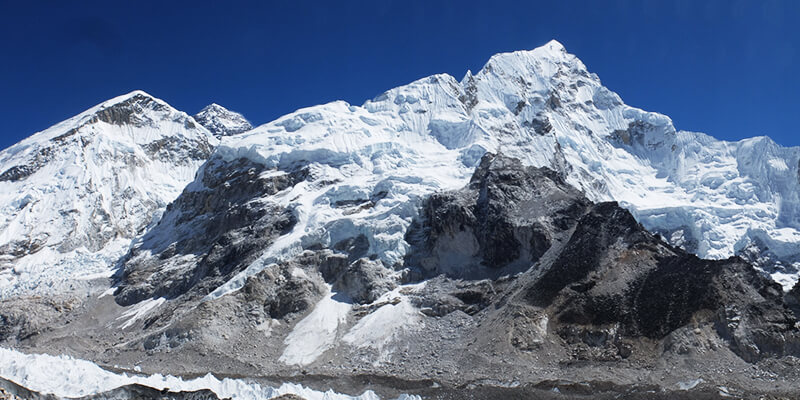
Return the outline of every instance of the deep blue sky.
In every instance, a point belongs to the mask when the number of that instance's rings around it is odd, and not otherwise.
[[[296,109],[341,98],[357,105],[385,90],[434,73],[447,72],[460,79],[467,69],[478,70],[493,53],[538,47],[553,38],[560,41],[630,105],[671,115],[678,129],[694,130],[731,140],[765,134],[786,145],[800,145],[800,132],[796,121],[800,113],[800,1],[588,1],[352,1],[286,2],[178,1],[0,1],[0,147],[4,147],[106,99],[140,88],[191,114],[212,101],[242,113],[257,125]]]

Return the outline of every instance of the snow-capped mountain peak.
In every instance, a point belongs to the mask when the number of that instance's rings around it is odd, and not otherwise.
[[[229,110],[215,103],[212,103],[202,109],[199,113],[194,116],[195,120],[205,127],[217,137],[233,135],[247,131],[254,128],[245,117],[238,113]]]
[[[217,139],[191,117],[142,91],[134,91],[104,102],[28,138],[0,153],[0,297],[17,289],[38,291],[61,287],[59,282],[68,284],[78,270],[83,276],[95,273],[109,274],[115,260],[126,248],[132,238],[139,234],[166,205],[176,197],[217,144]]]

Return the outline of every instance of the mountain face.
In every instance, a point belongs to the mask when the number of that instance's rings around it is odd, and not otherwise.
[[[199,113],[194,116],[195,120],[211,132],[217,138],[238,134],[249,130],[253,128],[251,124],[240,114],[229,110],[217,104],[211,104],[202,109]]]
[[[495,278],[495,269],[507,268],[522,259],[526,267],[505,292],[498,295],[505,300],[491,304],[494,310],[486,315],[507,315],[490,324],[495,329],[508,321],[520,323],[510,314],[522,307],[542,321],[545,327],[538,340],[545,341],[546,333],[554,332],[566,342],[577,359],[617,359],[631,356],[641,338],[662,339],[690,323],[714,328],[720,337],[728,340],[733,351],[746,360],[755,361],[763,357],[800,354],[800,333],[795,316],[785,308],[781,286],[761,275],[750,265],[740,259],[704,260],[669,245],[643,228],[628,211],[611,202],[592,204],[550,170],[522,166],[518,161],[501,156],[487,155],[483,159],[467,188],[434,196],[427,200],[421,245],[426,260],[433,265],[446,266],[452,258],[452,249],[460,244],[472,242],[477,250],[458,254],[473,254],[479,266],[473,279]],[[536,341],[515,338],[511,344],[536,347]],[[461,277],[464,270],[449,269]],[[458,265],[471,265],[461,257]]]
[[[213,104],[192,118],[139,91],[111,100],[0,153],[0,202],[5,218],[2,253],[5,297],[0,303],[0,339],[10,345],[48,352],[70,352],[109,365],[138,365],[150,372],[215,373],[243,376],[294,376],[298,368],[317,376],[386,376],[412,383],[428,379],[454,388],[488,380],[507,387],[546,379],[664,387],[697,380],[749,390],[791,390],[800,349],[798,306],[800,148],[782,148],[766,137],[726,143],[699,133],[677,131],[668,117],[627,106],[555,40],[535,50],[494,55],[481,70],[459,81],[448,75],[434,75],[388,91],[358,107],[339,101],[303,109],[252,129],[244,118]],[[97,275],[109,278],[69,297],[65,288]],[[50,292],[53,298],[19,298],[14,294]]]
[[[435,75],[386,92],[360,107],[339,102],[303,109],[255,129],[221,145],[214,157],[230,164],[246,159],[275,171],[290,171],[300,164],[312,165],[320,179],[340,182],[322,194],[311,190],[296,193],[297,199],[283,204],[295,208],[300,228],[308,231],[270,251],[296,253],[313,241],[325,246],[363,234],[371,252],[389,266],[402,261],[407,246],[404,235],[416,211],[410,205],[438,190],[459,188],[466,183],[483,153],[501,151],[530,165],[551,167],[593,201],[617,201],[650,230],[665,237],[669,242],[703,258],[720,259],[739,254],[756,264],[788,290],[797,279],[797,214],[800,154],[796,148],[783,148],[764,137],[733,143],[722,142],[702,134],[676,131],[668,117],[627,106],[558,43],[553,42],[532,51],[496,55],[476,74],[468,73],[461,82],[448,75]],[[386,196],[383,203],[363,213],[348,213],[343,205],[374,203],[376,196]]]
[[[110,276],[117,259],[124,254],[131,240],[142,233],[153,220],[181,191],[193,178],[197,169],[210,155],[218,140],[190,117],[139,90],[105,102],[79,115],[36,134],[0,153],[0,274],[0,298],[22,293],[59,292],[95,276]]]
[[[122,282],[118,302],[128,305],[153,297],[177,297],[205,278],[212,276],[223,278],[234,270],[241,270],[256,258],[279,237],[289,232],[296,224],[297,219],[290,209],[274,202],[262,200],[261,196],[273,195],[302,181],[308,173],[303,169],[287,174],[267,174],[259,164],[243,162],[234,170],[212,161],[205,168],[199,180],[188,187],[166,210],[157,226],[143,236],[122,261]],[[223,284],[224,280],[213,285],[212,289]],[[215,170],[214,165],[223,167]]]

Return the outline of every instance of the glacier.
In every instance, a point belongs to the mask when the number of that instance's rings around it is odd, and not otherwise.
[[[10,349],[0,348],[0,376],[37,392],[69,398],[86,396],[106,392],[125,385],[140,384],[160,390],[167,389],[174,391],[195,391],[208,388],[220,398],[230,398],[240,400],[256,400],[273,398],[286,394],[294,394],[309,400],[380,400],[379,396],[369,389],[360,395],[354,396],[337,393],[331,390],[323,392],[292,383],[285,383],[278,387],[272,387],[241,379],[224,378],[220,379],[211,374],[188,380],[176,376],[150,375],[110,372],[89,361],[77,359],[67,356],[53,356],[45,354],[26,354]],[[419,395],[399,395],[395,400],[420,400]]]
[[[340,101],[304,108],[254,128],[243,116],[213,104],[192,117],[139,90],[108,101],[0,152],[0,296],[12,308],[38,296],[73,296],[89,306],[76,313],[98,327],[59,326],[60,331],[33,338],[65,337],[69,348],[75,331],[97,333],[123,359],[154,348],[153,355],[182,346],[191,357],[194,344],[221,349],[217,359],[248,359],[237,345],[259,345],[257,366],[270,371],[293,371],[297,368],[344,368],[330,363],[342,359],[366,370],[392,367],[393,359],[405,360],[408,345],[456,338],[465,329],[480,333],[467,307],[441,315],[420,301],[441,291],[494,293],[493,283],[529,279],[530,265],[516,265],[491,276],[492,282],[477,281],[458,289],[448,279],[467,278],[482,245],[474,234],[463,229],[437,248],[436,271],[446,274],[426,281],[414,267],[415,225],[425,221],[421,208],[432,195],[464,189],[488,152],[520,160],[526,166],[547,167],[594,202],[616,201],[649,231],[702,258],[717,259],[740,255],[785,288],[797,287],[800,237],[800,148],[784,148],[765,136],[727,143],[702,133],[678,130],[668,116],[628,106],[577,58],[555,40],[533,50],[496,54],[476,73],[469,71],[460,79],[440,73],[389,90],[357,106]],[[556,320],[538,311],[517,313],[509,307],[505,328],[526,329],[509,348],[528,352],[547,343]],[[17,354],[0,352],[1,365],[12,359],[8,377],[29,375],[21,364],[50,368]],[[273,296],[296,297],[300,305],[275,303]],[[206,376],[201,385],[240,385]],[[348,270],[325,271],[322,265],[332,259]],[[96,358],[92,344],[74,353]],[[31,301],[31,310],[50,310],[50,304]],[[287,312],[274,313],[266,304],[286,306]],[[451,327],[453,336],[427,334]],[[367,278],[346,283],[345,273]],[[780,288],[773,284],[771,296],[781,297]],[[447,365],[447,359],[421,365]],[[200,265],[217,248],[211,263]],[[415,360],[428,361],[428,350]]]

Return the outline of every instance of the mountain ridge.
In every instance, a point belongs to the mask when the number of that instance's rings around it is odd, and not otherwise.
[[[457,386],[489,379],[501,386],[549,379],[588,380],[633,385],[644,380],[664,389],[697,379],[754,390],[790,386],[794,376],[778,364],[793,365],[800,351],[797,299],[800,232],[800,148],[784,148],[763,137],[728,143],[703,134],[676,130],[669,117],[628,106],[557,41],[536,49],[495,55],[475,74],[468,72],[461,81],[447,74],[432,75],[384,92],[360,106],[341,101],[303,108],[265,124],[220,138],[198,121],[139,91],[43,134],[77,131],[34,173],[0,182],[11,196],[0,200],[6,221],[33,208],[32,218],[58,218],[78,226],[46,233],[40,241],[0,248],[4,269],[0,274],[0,342],[32,350],[76,354],[101,363],[143,367],[150,373],[206,371],[210,355],[217,373],[241,376],[289,376],[301,369],[325,376],[365,374]],[[39,224],[21,224],[0,234],[0,239],[24,233],[36,240]],[[31,207],[44,199],[68,199],[49,213]],[[113,236],[82,237],[119,226],[118,219],[131,222]],[[689,371],[669,367],[684,361],[696,366]],[[26,298],[43,284],[47,296]],[[23,152],[2,151],[0,162]]]
[[[800,255],[792,244],[800,243],[800,210],[791,206],[797,196],[797,179],[787,177],[800,162],[800,148],[784,148],[769,140],[753,138],[735,142],[718,141],[707,135],[675,130],[669,117],[625,106],[619,96],[601,85],[598,77],[588,71],[581,61],[555,40],[537,49],[495,54],[474,76],[469,70],[460,83],[448,74],[434,75],[388,91],[364,103],[363,130],[379,120],[371,116],[382,112],[421,113],[429,107],[462,108],[463,112],[441,112],[435,119],[404,118],[389,129],[417,131],[431,136],[448,150],[460,150],[458,161],[466,167],[474,165],[484,151],[499,150],[537,166],[550,166],[565,173],[572,184],[580,188],[593,200],[618,200],[650,229],[661,234],[670,241],[704,257],[719,258],[739,253],[760,266],[788,289],[796,282]],[[290,134],[308,124],[304,119],[324,115],[313,111],[339,104],[351,109],[350,104],[334,102],[327,105],[308,107],[253,129],[262,132],[278,125]],[[159,106],[170,106],[142,91],[133,91],[102,103],[45,131],[56,137],[57,127],[75,123],[113,105],[137,96],[153,99]],[[225,158],[244,150],[261,162],[256,143],[237,149],[236,140],[216,151]],[[30,170],[6,165],[1,173],[6,178],[28,174]],[[726,202],[734,207],[720,215],[707,215],[706,209]],[[418,101],[419,94],[444,104],[422,107]],[[716,186],[732,179],[741,181],[720,194]],[[760,181],[786,183],[784,188],[764,188]],[[234,125],[234,133],[247,135],[246,125]],[[7,155],[15,149],[34,139],[26,139],[3,152]],[[702,167],[701,158],[723,161],[705,164],[718,169]],[[235,123],[247,122],[240,114],[230,113]],[[670,150],[682,152],[683,161],[679,164]],[[462,181],[470,172],[465,168],[456,173]],[[498,140],[497,135],[507,136],[510,131],[515,140]],[[759,152],[774,154],[766,159],[752,156]],[[570,111],[565,116],[562,98],[568,100]],[[745,170],[755,160],[758,171]],[[743,218],[729,218],[731,212],[743,214]],[[633,172],[635,179],[619,180]],[[694,146],[695,141],[715,149]],[[606,123],[590,125],[598,119]],[[393,105],[385,104],[390,96]]]

